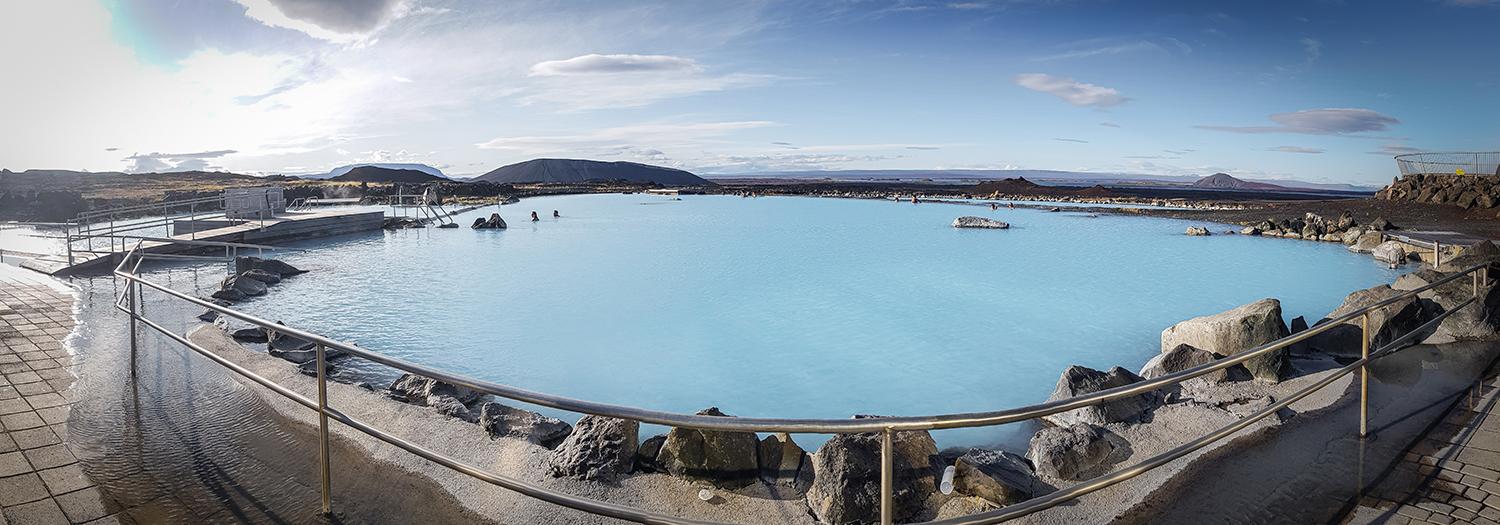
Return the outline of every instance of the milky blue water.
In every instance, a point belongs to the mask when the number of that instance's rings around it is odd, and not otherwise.
[[[999,409],[1044,401],[1064,368],[1073,363],[1101,369],[1117,365],[1135,370],[1159,351],[1159,333],[1173,323],[1268,297],[1281,298],[1287,317],[1321,318],[1353,290],[1390,282],[1396,274],[1338,244],[1226,235],[1187,237],[1184,221],[955,205],[813,198],[700,196],[669,197],[613,194],[538,198],[499,208],[511,227],[502,231],[470,230],[469,221],[497,210],[493,205],[458,218],[464,228],[402,230],[299,243],[317,250],[282,257],[313,272],[287,280],[266,297],[241,304],[245,310],[395,355],[472,376],[579,398],[687,413],[714,405],[733,415],[777,417],[845,417],[855,414],[919,415]],[[940,446],[1010,443],[1029,435],[1016,427],[942,431]],[[1011,222],[1010,230],[957,230],[952,219],[972,213]],[[532,209],[545,217],[535,224],[525,219]],[[570,421],[577,415],[545,411]]]

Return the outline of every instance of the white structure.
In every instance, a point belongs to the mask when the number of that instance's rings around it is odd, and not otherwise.
[[[260,188],[233,188],[224,190],[225,202],[225,217],[232,219],[264,219],[271,218],[277,213],[286,212],[286,204],[282,188],[278,187],[262,187]]]

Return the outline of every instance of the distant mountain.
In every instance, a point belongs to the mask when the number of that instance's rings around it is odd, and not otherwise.
[[[1197,175],[1158,175],[1115,172],[1084,172],[1049,170],[942,169],[937,170],[838,170],[733,173],[707,174],[707,178],[717,180],[825,180],[848,181],[930,181],[940,183],[966,183],[1021,177],[1045,186],[1057,185],[1074,186],[1166,186],[1187,187],[1201,179]],[[1281,187],[1283,191],[1332,191],[1373,193],[1380,187],[1332,183],[1311,183],[1292,180],[1248,180],[1243,182],[1264,184]]]
[[[625,181],[641,183],[654,183],[666,186],[705,186],[713,183],[689,172],[676,169],[630,162],[607,162],[572,159],[536,159],[500,167],[472,180],[503,184],[512,183],[580,183],[590,181]]]
[[[439,177],[448,178],[442,171],[437,168],[423,164],[415,163],[364,163],[341,166],[332,170],[325,174],[311,174],[301,175],[300,178],[311,179],[330,179],[341,176],[356,168],[364,166],[370,166],[389,169],[415,170]]]
[[[976,186],[976,193],[996,192],[1003,193],[1024,193],[1033,191],[1042,186],[1021,177],[1010,178],[994,181],[983,182]]]
[[[1290,188],[1274,184],[1245,181],[1224,173],[1217,173],[1198,180],[1191,185],[1195,188],[1210,189],[1254,190],[1277,191],[1285,191]]]
[[[340,175],[327,179],[332,181],[355,182],[400,183],[411,184],[444,181],[448,179],[422,171],[411,169],[396,169],[373,166],[357,166]]]

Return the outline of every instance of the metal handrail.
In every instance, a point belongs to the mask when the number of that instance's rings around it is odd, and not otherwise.
[[[183,205],[217,202],[222,202],[225,198],[221,195],[206,197],[201,197],[171,201],[167,201],[151,204],[143,204],[83,212],[78,214],[75,220],[79,219],[101,217],[139,211],[152,211],[166,207],[173,207]]]
[[[150,281],[124,269],[131,258],[151,255],[138,252],[139,242],[116,267],[114,274],[129,281],[126,294],[140,294],[142,285],[209,310],[313,343],[321,366],[329,347],[404,371],[513,400],[574,412],[685,428],[748,432],[829,433],[880,433],[882,437],[882,521],[890,524],[893,465],[890,440],[893,432],[988,426],[1032,419],[1145,393],[1233,366],[1268,353],[1288,347],[1358,318],[1363,319],[1364,357],[1282,401],[1226,427],[1133,466],[1068,487],[1053,494],[989,512],[937,522],[946,525],[995,523],[1045,509],[1131,478],[1223,438],[1357,369],[1363,370],[1361,401],[1361,437],[1366,435],[1367,364],[1396,350],[1424,330],[1477,300],[1481,281],[1488,284],[1487,265],[1477,265],[1419,288],[1403,292],[1292,335],[1213,362],[1123,386],[1076,397],[1005,410],[941,415],[856,419],[729,418],[680,414],[576,399],[533,391],[451,373],[386,355],[208,302]],[[246,377],[348,426],[462,473],[532,497],[587,512],[647,523],[704,523],[621,507],[617,505],[560,493],[489,472],[421,447],[346,416],[323,403],[315,404],[237,366],[144,318],[137,314],[133,295],[128,310],[133,325],[137,320]],[[1369,352],[1368,313],[1467,276],[1472,276],[1475,296],[1371,354]],[[318,378],[320,395],[327,383],[320,365]],[[328,490],[325,478],[325,513]],[[132,357],[134,353],[134,332],[132,328]]]

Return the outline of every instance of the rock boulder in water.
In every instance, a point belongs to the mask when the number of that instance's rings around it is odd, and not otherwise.
[[[1027,455],[1040,478],[1060,485],[1091,478],[1108,472],[1112,466],[1128,458],[1130,453],[1129,444],[1124,439],[1104,428],[1084,423],[1080,423],[1064,427],[1052,427],[1044,428],[1032,437]]]
[[[1193,226],[1195,227],[1188,227],[1185,232],[1186,235],[1191,236],[1207,236],[1211,235],[1208,229],[1203,227]]]
[[[216,291],[210,296],[214,299],[224,302],[240,301],[248,298],[248,296],[238,290],[231,288]]]
[[[476,218],[474,222],[470,227],[474,229],[503,229],[507,228],[506,222],[500,217],[498,213],[493,213],[487,218]]]
[[[719,487],[731,489],[743,487],[753,483],[759,473],[757,465],[758,443],[755,433],[690,429],[686,428],[672,428],[657,457],[657,464],[664,470],[674,476],[708,481]],[[696,413],[703,416],[732,417],[725,414],[715,406]]]
[[[236,257],[236,273],[241,274],[247,271],[258,269],[284,277],[299,275],[307,272],[282,261],[274,259],[266,259],[258,257],[246,256]]]
[[[1350,245],[1349,250],[1362,253],[1368,253],[1385,241],[1383,234],[1377,231],[1367,231],[1357,236],[1354,242]]]
[[[1173,350],[1179,345],[1185,344],[1223,356],[1232,356],[1287,336],[1288,330],[1282,318],[1279,300],[1268,298],[1221,313],[1185,320],[1163,331],[1161,337],[1162,352]],[[1283,348],[1251,359],[1243,364],[1258,381],[1279,382],[1288,366],[1287,349]]]
[[[264,343],[268,342],[268,337],[264,329],[257,327],[239,329],[235,330],[230,333],[231,337],[237,341],[253,343]]]
[[[1455,312],[1444,319],[1433,332],[1421,341],[1427,344],[1436,344],[1467,340],[1482,340],[1493,341],[1500,338],[1500,315],[1495,314],[1500,307],[1500,285],[1480,287],[1478,301]],[[1473,296],[1472,279],[1461,278],[1420,293],[1417,297],[1424,307],[1424,315],[1433,316],[1451,310]],[[1401,276],[1391,288],[1403,291],[1414,290],[1438,281],[1453,274],[1424,269]],[[1495,269],[1490,269],[1491,276],[1499,274]]]
[[[549,473],[555,477],[571,477],[589,480],[611,480],[630,471],[633,465],[638,445],[639,422],[631,420],[624,420],[586,414],[579,420],[572,431],[549,456]]]
[[[1007,229],[1010,224],[1000,221],[983,217],[969,216],[964,216],[958,218],[953,221],[952,226],[956,228],[999,229]]]
[[[834,435],[813,456],[814,481],[806,496],[807,502],[814,515],[823,523],[879,523],[880,516],[881,435],[876,433]],[[938,463],[936,446],[928,431],[895,432],[892,437],[893,455],[893,518],[900,523],[923,520],[935,514],[940,502],[937,496],[937,478],[942,468]]]
[[[1394,264],[1403,264],[1407,258],[1402,244],[1396,241],[1386,241],[1375,247],[1371,252],[1372,256],[1378,261]]]
[[[282,279],[279,274],[275,274],[259,268],[243,272],[241,276],[257,280],[268,285],[272,285],[279,284]]]
[[[1416,297],[1407,297],[1369,312],[1370,348],[1373,351],[1420,326],[1425,322],[1423,310]],[[1355,357],[1361,356],[1361,322],[1358,317],[1314,336],[1302,344],[1307,348],[1332,355]],[[1341,305],[1313,326],[1322,326],[1334,319],[1403,293],[1386,284],[1356,291],[1348,295]]]
[[[493,437],[511,437],[518,438],[549,447],[554,446],[565,438],[572,431],[572,427],[565,422],[530,411],[491,402],[481,405],[478,423]]]
[[[1065,426],[1080,422],[1100,425],[1134,420],[1147,411],[1159,405],[1159,396],[1154,392],[1141,394],[1042,417],[1056,426]],[[1103,372],[1074,364],[1065,370],[1058,381],[1053,393],[1048,398],[1048,402],[1066,399],[1139,382],[1143,379],[1132,372],[1116,366],[1107,372]]]
[[[1218,357],[1211,353],[1186,344],[1180,344],[1171,350],[1158,355],[1150,360],[1141,370],[1140,376],[1145,379],[1151,379],[1213,362]],[[1212,384],[1222,383],[1229,380],[1229,369],[1225,368],[1200,376],[1191,380]]]
[[[1352,246],[1356,244],[1361,236],[1366,232],[1360,229],[1355,228],[1344,231],[1340,236],[1340,240],[1344,245]]]
[[[997,505],[1004,506],[1030,499],[1040,492],[1041,484],[1027,459],[1007,452],[971,448],[955,460],[954,492],[964,495],[978,497]]]
[[[237,276],[226,279],[221,288],[223,290],[234,290],[248,297],[260,296],[267,293],[267,287],[265,283],[246,276],[242,274]]]

